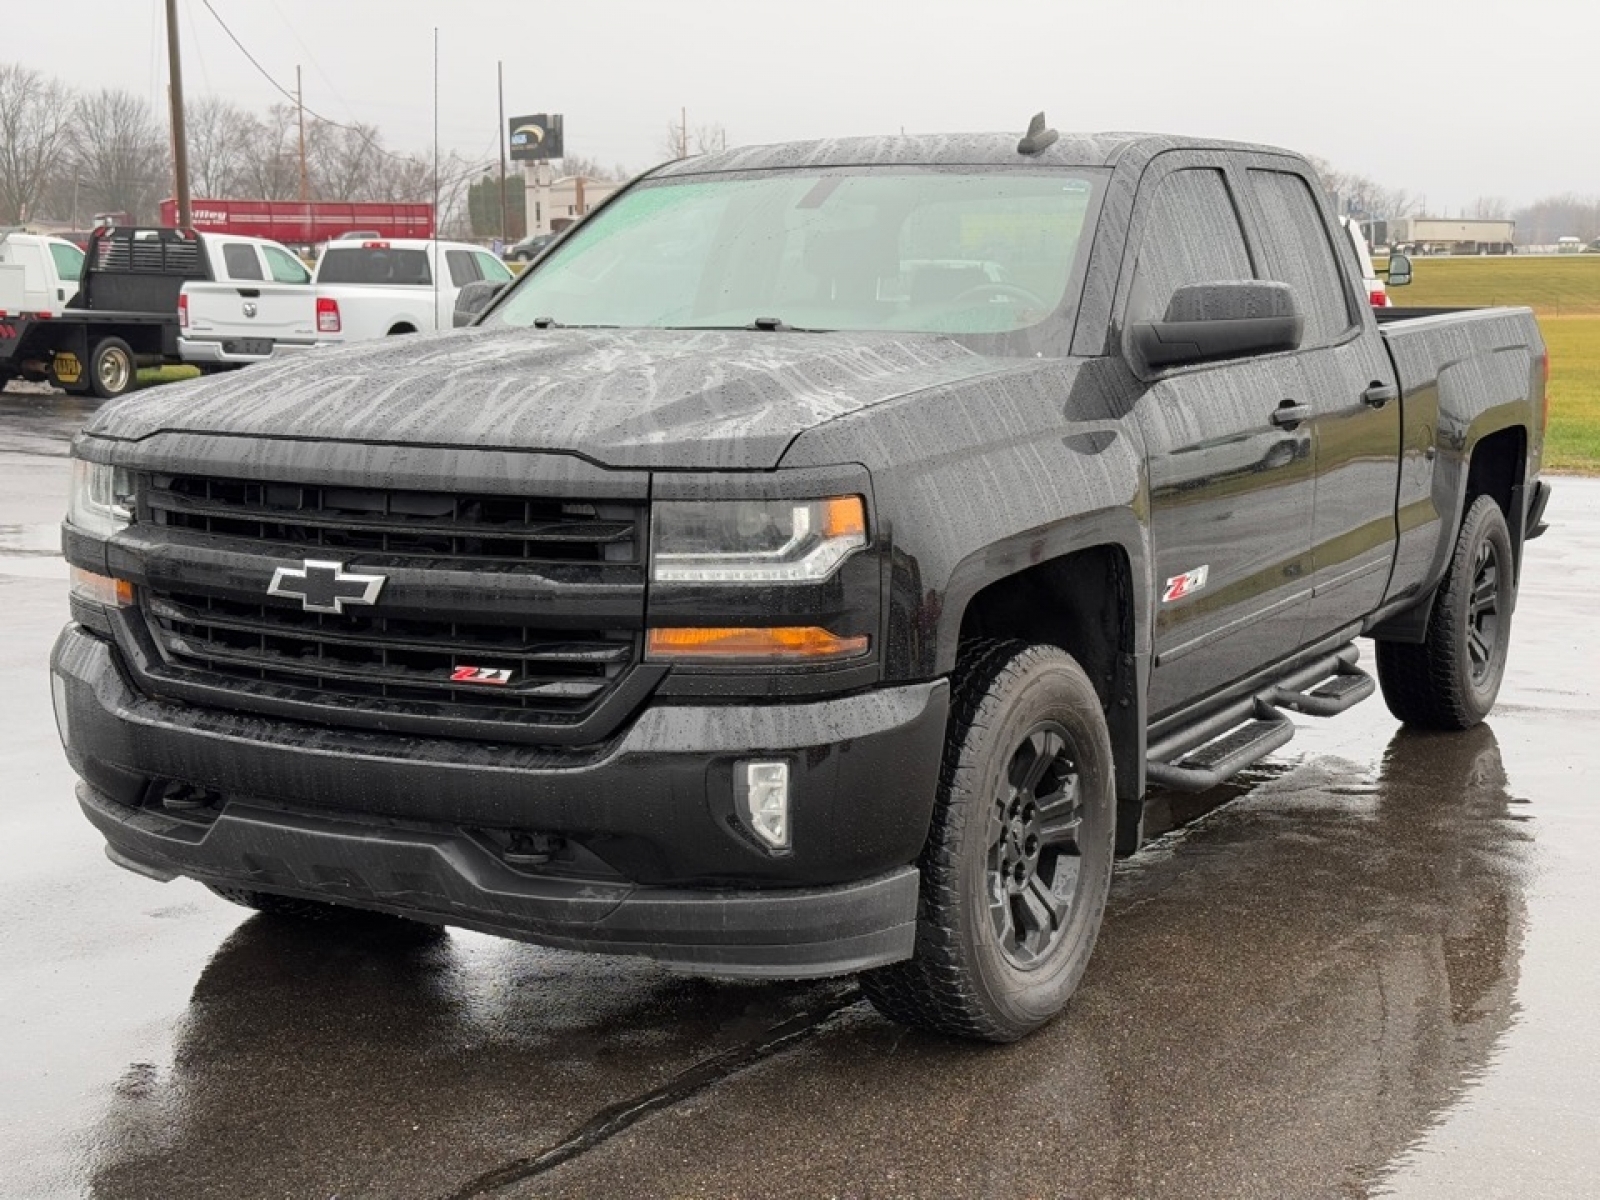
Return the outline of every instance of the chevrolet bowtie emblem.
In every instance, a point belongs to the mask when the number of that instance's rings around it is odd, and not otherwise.
[[[267,590],[268,594],[298,600],[305,611],[342,614],[345,605],[373,605],[388,578],[381,575],[346,573],[339,561],[305,560],[300,567],[277,567]]]

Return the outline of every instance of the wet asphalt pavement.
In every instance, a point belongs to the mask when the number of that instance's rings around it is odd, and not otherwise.
[[[1303,721],[1299,738],[1248,776],[1206,797],[1157,800],[1155,826],[1169,831],[1118,870],[1105,930],[1081,991],[1064,1018],[1015,1047],[968,1046],[908,1032],[877,1018],[848,983],[772,984],[699,981],[640,962],[579,956],[462,933],[409,933],[366,919],[319,929],[248,915],[186,880],[162,886],[112,867],[76,805],[51,718],[46,659],[68,609],[55,529],[65,502],[67,440],[90,409],[78,400],[0,394],[0,1012],[0,1196],[241,1197],[1593,1197],[1600,1191],[1600,810],[1590,780],[1600,762],[1600,481],[1557,479],[1548,536],[1530,545],[1506,684],[1489,723],[1462,736],[1404,734],[1376,698],[1332,722]]]

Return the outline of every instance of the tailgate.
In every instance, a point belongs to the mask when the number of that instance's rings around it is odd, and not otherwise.
[[[187,337],[204,339],[265,339],[273,341],[312,341],[315,337],[315,291],[310,285],[260,282],[234,284],[190,284],[184,290],[188,305]]]

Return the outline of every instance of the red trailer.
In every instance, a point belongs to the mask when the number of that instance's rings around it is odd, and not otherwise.
[[[262,237],[294,245],[315,245],[355,231],[383,238],[427,238],[433,235],[433,206],[427,203],[321,202],[195,199],[192,203],[193,228],[202,232]],[[163,225],[176,225],[176,202],[169,199],[161,204],[161,217]]]

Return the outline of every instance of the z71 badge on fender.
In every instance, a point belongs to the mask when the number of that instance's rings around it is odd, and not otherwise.
[[[1209,568],[1208,564],[1167,580],[1162,599],[1164,603],[1169,603],[1186,597],[1204,588],[1206,584]]]

